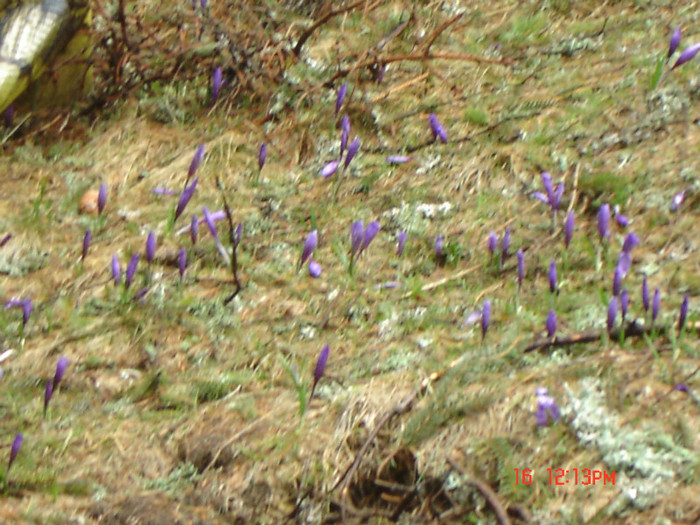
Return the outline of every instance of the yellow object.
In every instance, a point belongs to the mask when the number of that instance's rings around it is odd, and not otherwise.
[[[89,51],[89,37],[85,30],[79,31],[82,26],[86,26],[90,20],[90,12],[84,0],[28,0],[23,2],[0,0],[0,11],[2,15],[0,22],[0,112],[9,106],[35,80],[40,77],[48,65],[66,49],[75,57],[84,57]],[[41,94],[37,97],[50,102],[57,94],[61,99],[58,87],[61,83],[59,74],[59,82],[41,87],[46,87],[47,95]],[[75,79],[76,71],[66,73],[67,79]],[[81,42],[69,44],[76,36]],[[83,63],[83,78],[88,67]],[[74,95],[74,89],[69,89],[70,94]]]

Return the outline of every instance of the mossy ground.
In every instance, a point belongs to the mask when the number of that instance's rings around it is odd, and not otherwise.
[[[672,27],[683,26],[682,49],[697,39],[696,3],[576,2],[533,2],[405,2],[366,3],[330,18],[305,43],[300,60],[281,52],[274,75],[264,49],[249,59],[249,78],[228,76],[219,101],[211,107],[208,76],[226,53],[213,53],[212,21],[240,36],[246,27],[290,45],[325,9],[299,3],[246,3],[237,15],[215,2],[205,18],[169,3],[126,12],[129,21],[164,19],[160,45],[176,37],[192,49],[181,73],[136,87],[101,111],[31,120],[5,142],[0,164],[0,233],[14,236],[0,251],[0,298],[31,297],[36,309],[22,333],[20,310],[0,310],[0,349],[16,352],[1,364],[0,451],[6,457],[15,432],[24,432],[25,443],[2,488],[0,521],[38,523],[231,523],[325,522],[333,519],[408,522],[451,521],[496,522],[492,507],[462,474],[490,485],[516,524],[528,516],[537,523],[672,523],[699,520],[700,387],[698,206],[700,61],[666,73],[653,91],[650,86],[657,60],[664,57]],[[658,333],[611,340],[604,332],[616,256],[628,231],[642,239],[624,282],[632,298],[627,319],[645,320],[640,293],[643,274],[662,295]],[[183,229],[194,213],[222,208],[217,175],[243,233],[238,253],[243,289],[226,305],[234,286],[204,225],[194,248]],[[320,167],[338,156],[337,88],[345,81],[350,87],[343,107],[362,146],[332,198],[336,177],[319,178]],[[143,256],[133,285],[126,291],[111,282],[111,259],[143,251],[150,230],[158,233],[157,257],[148,269]],[[207,145],[196,194],[172,231],[167,228],[195,148]],[[531,343],[543,340],[548,309],[557,311],[559,338],[598,331],[598,341],[524,352]],[[365,453],[345,492],[333,488],[384,415],[420,388],[412,407],[388,420]],[[550,485],[547,468],[616,472],[616,483]],[[380,221],[379,233],[349,274],[350,223]],[[541,429],[535,425],[535,387],[546,386],[562,408],[562,421]],[[430,53],[447,57],[395,60],[379,83],[361,61],[423,52],[437,29],[461,13],[430,45]],[[613,224],[607,250],[599,247],[595,212],[607,201],[631,220],[627,229]],[[540,190],[542,169],[566,185],[561,210],[555,217],[531,194]],[[296,266],[305,236],[318,228],[321,277],[314,280]],[[78,215],[78,199],[104,180],[110,189],[104,217]],[[71,359],[64,381],[42,420],[43,390],[60,354]],[[488,232],[502,233],[511,227],[511,253],[499,267],[485,252]],[[331,348],[326,374],[302,416],[317,355],[325,343]],[[478,325],[463,323],[487,298],[492,302],[492,322],[483,343]],[[428,114],[436,113],[449,134],[448,144],[432,143]],[[685,334],[678,338],[674,329],[684,293],[691,299]],[[573,242],[565,251],[562,227],[568,209],[577,215]],[[559,268],[558,294],[550,294],[546,276],[552,258]],[[179,247],[187,247],[189,264],[181,284],[175,260]],[[514,252],[525,252],[526,277],[518,291]],[[136,64],[152,75],[160,47],[143,47],[154,54]],[[414,157],[408,164],[389,166],[384,157],[405,152]],[[87,260],[79,261],[85,229],[94,234]],[[687,198],[677,213],[669,211],[672,196],[685,189]],[[437,265],[433,245],[444,234],[446,258]],[[268,161],[258,175],[257,147],[267,142]],[[374,46],[407,19],[406,28],[379,50]],[[516,482],[516,470],[534,469],[532,484]],[[396,256],[396,234],[409,234],[403,257]],[[150,289],[142,302],[131,299],[145,285]],[[155,195],[155,187],[170,187],[176,195]],[[249,45],[237,41],[226,54]],[[673,390],[682,381],[691,394]],[[229,227],[218,222],[222,241]]]

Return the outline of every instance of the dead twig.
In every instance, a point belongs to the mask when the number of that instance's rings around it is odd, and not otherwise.
[[[496,493],[484,482],[476,478],[469,476],[457,465],[448,457],[446,460],[450,467],[460,474],[466,484],[477,489],[481,494],[493,510],[499,523],[502,525],[511,525],[511,521],[505,508],[500,501]]]
[[[446,21],[442,24],[430,35],[425,39],[426,44],[425,45],[424,56],[428,56],[430,52],[430,48],[437,38],[450,26],[459,20],[464,14],[461,13]],[[419,47],[423,46],[422,42]]]
[[[293,50],[293,53],[298,57],[304,44],[313,33],[315,31],[329,20],[340,14],[350,11],[365,3],[365,0],[359,0],[345,7],[335,10],[329,12],[323,16],[303,32]]]

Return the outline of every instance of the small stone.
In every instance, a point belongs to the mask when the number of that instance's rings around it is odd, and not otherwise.
[[[82,196],[79,202],[79,213],[97,215],[98,213],[98,193],[99,193],[97,189],[88,189]]]

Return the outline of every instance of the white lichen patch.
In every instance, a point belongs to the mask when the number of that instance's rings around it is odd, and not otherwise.
[[[451,203],[447,201],[440,203],[421,203],[409,204],[403,201],[400,207],[394,207],[382,214],[382,218],[389,223],[389,227],[394,227],[399,229],[416,233],[421,233],[427,229],[431,221],[439,218],[448,216],[455,206]]]

